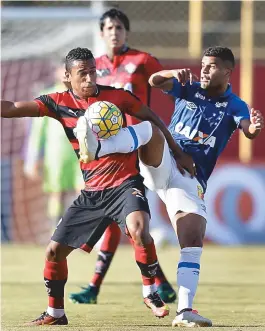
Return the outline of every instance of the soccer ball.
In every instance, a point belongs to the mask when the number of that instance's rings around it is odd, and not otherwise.
[[[117,106],[107,101],[99,101],[90,105],[86,113],[86,116],[88,120],[89,126],[94,133],[96,134],[99,139],[106,139],[117,134],[122,127],[123,123],[123,117],[121,112]]]

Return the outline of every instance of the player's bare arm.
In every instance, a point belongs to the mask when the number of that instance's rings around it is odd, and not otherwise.
[[[198,77],[194,74],[193,74],[189,68],[184,68],[186,69],[181,69],[163,70],[159,72],[153,74],[149,79],[149,83],[152,87],[159,88],[166,91],[171,90],[173,87],[173,78],[177,79],[179,83],[184,84],[185,84],[189,81],[191,85],[193,81],[197,81]]]
[[[262,128],[263,130],[264,126],[264,118],[261,112],[261,111],[252,108],[250,112],[250,121],[249,119],[245,119],[241,120],[240,125],[243,131],[245,136],[250,139],[253,139],[258,136]]]
[[[153,123],[161,130],[164,135],[173,154],[178,164],[179,165],[180,165],[179,169],[182,174],[184,174],[183,170],[182,168],[186,169],[193,177],[195,174],[195,169],[193,160],[191,156],[183,152],[179,146],[174,140],[163,121],[148,107],[144,105],[143,105],[140,110],[136,113],[134,113],[134,116],[141,120],[144,120],[149,121]]]
[[[39,108],[36,102],[33,101],[29,102],[23,102],[25,101],[17,102],[13,102],[9,101],[1,100],[1,117],[7,118],[22,117],[38,117],[39,115]]]

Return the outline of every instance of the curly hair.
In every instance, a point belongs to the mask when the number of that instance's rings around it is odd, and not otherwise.
[[[125,14],[121,11],[117,9],[114,8],[107,11],[101,16],[99,21],[100,29],[102,32],[105,24],[105,20],[108,18],[113,19],[117,19],[122,22],[126,30],[126,31],[130,31],[130,23],[128,18],[126,14]]]
[[[235,60],[234,56],[230,48],[219,46],[214,46],[208,48],[204,51],[203,56],[208,56],[217,57],[223,60],[223,61],[227,61],[231,63],[233,68],[234,68],[235,64]]]
[[[83,60],[87,60],[94,59],[94,57],[92,53],[89,49],[85,48],[83,48],[77,47],[79,48],[72,49],[67,55],[65,59],[65,67],[68,72],[71,70],[74,61],[78,60],[82,61]]]

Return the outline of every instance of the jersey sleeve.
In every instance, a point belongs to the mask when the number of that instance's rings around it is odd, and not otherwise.
[[[240,100],[241,101],[237,104],[233,113],[233,118],[236,125],[236,126],[240,128],[241,127],[240,124],[241,120],[246,119],[250,119],[250,114],[249,107],[244,101]]]
[[[127,90],[125,91],[124,89],[123,94],[123,98],[121,104],[121,111],[125,113],[133,116],[136,113],[142,108],[143,104],[138,97],[134,95],[134,94]]]
[[[149,54],[147,54],[145,65],[146,78],[149,79],[149,78],[152,74],[160,71],[163,70],[163,67],[159,61],[154,57]]]
[[[176,98],[181,98],[183,93],[183,91],[185,87],[180,84],[176,78],[173,78],[173,86],[171,90],[165,90],[164,93],[172,96]]]
[[[38,105],[40,114],[39,116],[41,117],[46,116],[54,118],[59,120],[59,115],[57,103],[56,104],[55,99],[57,94],[55,93],[53,94],[41,95],[34,100]]]

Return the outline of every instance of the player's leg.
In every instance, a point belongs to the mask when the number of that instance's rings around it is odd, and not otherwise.
[[[114,255],[119,244],[121,235],[121,231],[116,222],[112,222],[105,231],[103,240],[99,251],[96,265],[95,272],[88,286],[83,288],[83,290],[77,293],[71,293],[68,298],[74,303],[78,303],[97,304],[97,297],[99,293],[100,287],[105,276],[111,264]]]
[[[200,315],[192,309],[193,307],[193,302],[197,289],[199,280],[201,255],[203,250],[203,242],[206,226],[206,220],[201,215],[179,211],[173,218],[174,225],[176,226],[177,233],[181,249],[180,253],[180,257],[177,268],[178,303],[177,310],[177,314],[172,324],[174,326],[199,326],[204,327],[211,326],[212,322],[208,319]]]
[[[48,246],[46,252],[46,257],[44,271],[44,282],[47,290],[48,296],[48,306],[47,310],[43,313],[36,319],[26,324],[26,325],[30,326],[53,325],[67,325],[68,321],[64,309],[64,288],[67,281],[68,272],[67,261],[66,257],[75,249],[66,245],[63,245],[55,241],[51,241]]]
[[[158,260],[157,259],[157,264],[156,273],[154,279],[156,287],[156,289],[161,299],[166,303],[171,303],[175,301],[176,299],[176,293],[167,279],[162,269]],[[134,247],[134,241],[129,235],[128,237],[132,246]]]
[[[131,236],[135,253],[135,259],[140,270],[142,275],[142,292],[144,300],[146,306],[152,310],[155,316],[159,317],[163,317],[169,314],[169,309],[161,299],[157,292],[157,288],[155,282],[155,276],[158,262],[157,261],[156,251],[153,240],[149,232],[149,224],[150,218],[148,213],[144,211],[135,211],[126,216],[126,223],[128,234]]]
[[[82,191],[81,195],[77,198],[59,222],[55,231],[51,239],[52,240],[46,251],[46,259],[44,273],[44,278],[45,284],[49,298],[48,310],[28,325],[40,325],[47,324],[51,325],[62,324],[67,324],[67,319],[64,313],[64,289],[67,279],[67,264],[66,257],[73,249],[80,248],[89,253],[95,244],[100,238],[111,221],[111,220],[105,217],[103,213],[100,198],[101,192],[90,192]]]
[[[178,301],[177,314],[171,325],[175,326],[211,326],[211,321],[197,314],[193,309],[193,300],[195,296],[199,280],[200,266],[200,262],[206,225],[206,211],[202,193],[202,188],[198,181],[187,174],[183,176],[179,173],[177,169],[172,167],[171,175],[167,187],[162,190],[158,190],[158,196],[165,202],[170,219],[178,237],[181,249],[179,262],[177,268]]]
[[[166,277],[166,276],[163,271],[159,262],[160,261],[158,261],[156,273],[155,278],[155,282],[157,289],[157,291],[162,300],[166,303],[171,303],[175,301],[177,297],[175,290],[173,288]]]
[[[105,231],[103,239],[98,256],[94,274],[91,280],[87,286],[81,287],[83,290],[76,293],[70,293],[69,298],[71,302],[76,303],[96,304],[101,284],[108,270],[116,250],[120,241],[121,233],[119,226],[114,222],[112,222]],[[75,179],[76,183],[75,185],[80,191],[81,185],[84,185],[82,175],[81,176],[80,166],[76,167],[76,155],[75,158],[75,162],[73,172],[77,174]]]
[[[76,128],[75,129],[75,133],[79,142],[80,152],[80,160],[85,163],[87,163],[95,159],[109,154],[118,153],[129,153],[142,147],[145,146],[141,155],[145,164],[155,167],[160,165],[162,160],[165,140],[164,136],[160,130],[154,125],[151,122],[145,121],[138,124],[121,129],[116,136],[113,136],[109,138],[98,141],[93,132],[89,128],[86,118],[83,116],[78,119]]]
[[[121,187],[123,194],[117,193],[120,197],[117,202],[122,208],[118,218],[122,221],[126,230],[125,231],[131,238],[135,253],[135,259],[141,272],[143,285],[143,295],[146,305],[151,308],[155,316],[162,317],[168,315],[169,311],[168,307],[166,306],[157,293],[155,282],[155,277],[157,266],[157,260],[156,251],[153,240],[149,232],[150,213],[148,203],[145,194],[145,190],[140,176],[136,176],[138,178],[130,179],[125,183]],[[113,208],[115,209],[115,204],[113,204]],[[116,219],[115,214],[114,217]]]

